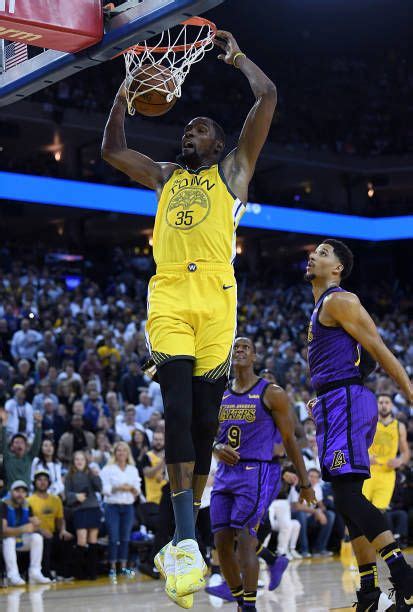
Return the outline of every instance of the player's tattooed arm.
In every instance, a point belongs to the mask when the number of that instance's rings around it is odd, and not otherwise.
[[[368,351],[373,358],[377,361],[386,372],[399,386],[409,402],[413,404],[413,386],[405,369],[384,343],[373,320],[365,309],[356,295],[349,292],[335,292],[325,299],[323,305],[324,316],[328,317],[328,323],[339,325]]]
[[[255,102],[248,115],[242,129],[236,149],[227,156],[222,165],[226,178],[232,190],[242,201],[247,202],[248,185],[253,175],[258,157],[267,138],[272,121],[277,102],[277,93],[276,86],[264,72],[241,51],[235,39],[231,33],[224,31],[218,31],[215,44],[225,52],[217,56],[227,63],[233,65],[243,73],[248,80],[255,98]]]
[[[281,435],[286,452],[289,458],[297,471],[301,486],[300,495],[300,502],[304,501],[308,504],[316,504],[316,500],[314,491],[310,485],[307,472],[301,451],[298,445],[295,435],[295,424],[287,393],[279,386],[271,384],[266,389],[264,398],[265,404],[268,408]]]
[[[164,184],[177,166],[171,163],[156,162],[147,156],[134,150],[128,148],[124,128],[125,115],[127,107],[125,89],[123,84],[122,84],[115,98],[104,132],[101,152],[104,160],[134,180],[145,186],[158,192],[158,196]]]

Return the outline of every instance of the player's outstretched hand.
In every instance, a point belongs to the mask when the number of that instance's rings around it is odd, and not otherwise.
[[[317,501],[314,489],[311,487],[307,488],[301,488],[300,491],[299,503],[306,503],[308,506],[313,507],[317,504]]]
[[[240,458],[239,453],[233,449],[228,445],[227,445],[221,443],[214,446],[214,452],[218,460],[230,466],[233,466],[237,464]]]
[[[219,55],[218,54],[218,59],[222,59],[225,63],[233,65],[235,54],[240,53],[240,49],[233,35],[229,32],[222,30],[218,30],[215,38],[213,43],[225,52]]]

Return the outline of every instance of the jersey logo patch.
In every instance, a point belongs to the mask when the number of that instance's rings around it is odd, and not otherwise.
[[[169,203],[166,212],[166,221],[170,227],[180,230],[189,230],[203,222],[209,214],[211,206],[209,197],[200,187],[184,187],[174,194]]]
[[[347,463],[343,451],[339,450],[338,451],[334,451],[334,455],[332,464],[330,469],[332,470],[339,469],[344,465]]]

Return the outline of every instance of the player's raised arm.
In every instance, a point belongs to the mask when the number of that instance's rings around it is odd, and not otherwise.
[[[370,354],[383,368],[387,373],[399,386],[409,402],[413,404],[413,387],[408,375],[400,363],[387,347],[380,336],[374,322],[368,313],[361,304],[357,296],[348,292],[338,292],[332,294],[325,299],[323,307],[326,314],[334,321],[340,324],[347,333],[349,334],[367,350]]]
[[[275,423],[282,437],[283,442],[287,455],[294,465],[300,480],[301,491],[300,492],[300,500],[306,501],[309,504],[316,504],[315,494],[309,482],[308,475],[304,462],[303,457],[295,436],[295,424],[289,404],[289,400],[285,391],[279,387],[271,384],[267,388],[265,394],[265,403],[270,410]]]
[[[248,80],[255,97],[255,102],[249,113],[242,129],[237,147],[227,158],[224,162],[224,168],[227,178],[231,183],[234,179],[229,175],[242,173],[244,178],[249,182],[253,174],[257,160],[268,135],[277,102],[277,91],[275,85],[265,73],[241,51],[235,39],[231,33],[219,30],[214,43],[225,52],[218,57],[227,63],[233,65],[243,73]],[[238,192],[238,196],[245,200]]]
[[[122,84],[115,98],[104,132],[102,147],[102,158],[111,165],[141,184],[153,190],[160,191],[165,181],[174,169],[174,164],[155,162],[150,158],[143,154],[128,148],[125,135],[124,126],[125,114],[127,106],[125,94],[124,85]]]

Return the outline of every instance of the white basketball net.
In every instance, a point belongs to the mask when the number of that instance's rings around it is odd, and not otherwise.
[[[157,91],[166,95],[166,102],[170,102],[175,97],[180,99],[182,85],[192,65],[202,60],[207,52],[214,47],[213,40],[216,32],[214,24],[205,20],[201,20],[196,24],[192,23],[196,18],[182,24],[176,34],[168,30],[161,33],[157,42],[150,45],[145,41],[140,45],[130,48],[124,53],[126,72],[125,88],[129,114],[134,116],[135,110],[133,103],[136,98],[152,91]],[[139,90],[131,86],[138,72],[140,84]],[[152,70],[153,66],[159,69],[159,74]],[[194,40],[195,29],[197,34]],[[193,40],[189,40],[191,35]]]

